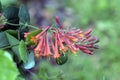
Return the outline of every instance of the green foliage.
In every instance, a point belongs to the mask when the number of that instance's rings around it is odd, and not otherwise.
[[[0,40],[3,40],[1,41],[0,42],[0,48],[4,47],[9,45],[9,43],[6,36],[5,32],[0,32]]]
[[[2,5],[0,0],[0,14],[2,11]]]
[[[28,10],[25,5],[22,4],[20,7],[19,14],[18,13],[20,20],[19,24],[20,23],[29,24],[30,22],[30,16]]]
[[[3,13],[4,17],[8,20],[5,22],[7,22],[3,30],[12,29],[16,30],[19,26],[17,25],[18,26],[14,25],[12,25],[8,23],[17,24],[19,23],[18,11],[19,13],[19,8],[12,6],[10,6],[8,7],[4,9],[3,8]]]
[[[18,43],[19,45],[19,40],[18,40],[14,37],[11,35],[7,33],[6,34],[7,38],[10,45],[11,46],[13,46],[12,49],[16,56],[18,60],[18,63],[21,61],[19,52],[19,48]]]
[[[19,14],[18,12],[19,20],[20,27],[19,30],[19,39],[23,38],[24,36],[24,32],[28,32],[28,26],[26,26],[30,24],[30,16],[28,11],[25,5],[22,4],[20,7]]]
[[[28,51],[25,43],[22,39],[19,44],[19,52],[21,60],[25,63],[27,62],[27,55]]]
[[[19,73],[16,66],[13,61],[10,54],[7,52],[5,52],[0,50],[0,65],[1,63],[0,70],[0,74],[1,72],[0,76],[0,80],[15,80],[17,77]]]
[[[6,8],[5,8],[3,12],[4,16],[8,19],[16,19],[18,16],[18,8],[11,6]]]
[[[88,0],[90,1],[86,0],[82,1],[83,0],[70,0],[70,2],[68,3],[66,3],[68,7],[69,6],[73,11],[75,16],[73,17],[78,17],[74,19],[77,19],[72,23],[79,25],[81,25],[81,27],[88,27],[89,25],[93,25],[95,22],[100,20],[104,21],[108,20],[106,21],[110,21],[112,22],[116,19],[120,18],[118,14],[119,12],[118,8],[119,6],[119,0],[113,0],[115,1],[109,0],[111,1],[107,0]]]
[[[9,55],[11,54],[12,55],[11,59],[13,58],[14,63],[16,63],[17,67],[19,70],[21,74],[19,75],[22,76],[22,77],[17,76],[18,75],[16,72],[16,75],[12,74],[9,77],[10,80],[15,80],[16,76],[17,78],[19,80],[25,80],[23,79],[22,78],[24,74],[25,76],[26,69],[30,69],[34,67],[35,65],[34,54],[32,50],[30,51],[29,52],[26,43],[25,45],[24,38],[24,32],[28,32],[29,29],[28,29],[30,22],[30,18],[27,8],[26,9],[25,5],[21,5],[20,8],[15,7],[11,6],[10,6],[6,8],[4,8],[2,13],[6,20],[7,18],[7,20],[3,22],[7,24],[3,25],[1,22],[0,27],[0,49],[2,49],[8,51],[9,51]],[[0,80],[8,80],[8,78],[3,76],[4,75],[6,74],[4,74],[2,75],[0,75],[1,76]],[[35,32],[28,36],[32,37],[30,36],[32,35],[36,35],[42,31],[40,30],[39,30]],[[2,9],[2,7],[0,4],[0,9]],[[6,67],[7,69],[6,68],[7,72],[9,68]],[[2,59],[2,56],[0,56],[0,59]],[[5,62],[4,66],[6,64]],[[1,66],[0,69],[2,69]],[[11,70],[15,71],[12,69],[11,69]],[[2,21],[2,18],[1,19]]]
[[[8,29],[10,30],[7,30],[5,31],[16,38],[18,38],[18,32],[14,30]]]

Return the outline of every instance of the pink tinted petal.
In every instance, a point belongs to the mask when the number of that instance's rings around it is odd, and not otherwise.
[[[48,40],[48,34],[46,32],[46,46],[47,52],[47,56],[50,56],[51,54],[50,48]]]
[[[88,35],[92,32],[92,29],[88,29],[84,34],[87,36]]]
[[[58,44],[57,40],[58,42],[57,37],[57,33],[55,33],[55,51],[54,58],[56,58],[60,57],[60,54],[58,52],[58,45],[57,42]]]
[[[39,51],[39,54],[41,54],[43,47],[43,38],[44,40],[43,36],[42,38],[39,42],[37,46],[34,50],[34,51],[36,55]]]
[[[72,45],[67,46],[69,47],[71,52],[75,54],[76,54],[76,53],[78,50],[79,49]]]
[[[64,51],[63,52],[67,51],[67,47],[64,46],[60,38],[59,34],[57,35],[58,41],[59,46],[60,44],[60,51]]]
[[[95,37],[91,37],[88,41],[88,42],[95,41],[97,39]]]
[[[45,33],[50,27],[49,25],[48,27],[47,27],[41,32],[39,32],[41,33],[36,36],[37,39]]]
[[[78,40],[79,39],[75,37],[70,35],[66,34],[66,36],[70,41],[77,42]]]
[[[26,38],[29,33],[30,35],[29,31],[28,33],[24,33],[24,37]]]
[[[56,16],[56,21],[60,28],[61,29],[63,29],[63,27],[59,20],[59,18],[60,17]]]
[[[82,52],[89,54],[93,54],[93,51],[87,50],[83,50]]]
[[[50,38],[50,40],[52,47],[54,55],[53,56],[55,59],[61,56],[59,55],[58,51],[58,49],[57,46],[56,48],[57,44],[56,38],[57,40],[56,36],[54,36],[55,38],[55,46],[52,40],[52,38]]]

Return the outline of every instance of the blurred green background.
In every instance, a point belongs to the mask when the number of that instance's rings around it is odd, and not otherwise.
[[[120,24],[120,0],[1,0],[4,7],[11,5],[18,6],[22,3],[26,4],[29,10],[31,18],[31,22],[32,24],[37,26],[44,25],[49,25],[56,21],[54,21],[54,18],[57,14],[60,18],[60,19],[65,27],[73,27],[80,28],[84,30],[89,29],[87,28],[92,28],[93,30],[92,34],[97,37],[98,37],[100,41],[98,44],[100,47],[100,49],[96,50],[94,55],[88,55],[81,52],[78,52],[78,54],[74,56],[73,54],[70,55],[68,60],[66,64],[62,65],[53,65],[49,59],[41,60],[40,58],[39,64],[33,71],[33,80],[120,80],[119,74],[120,74]],[[34,70],[38,70],[36,71],[34,73]]]

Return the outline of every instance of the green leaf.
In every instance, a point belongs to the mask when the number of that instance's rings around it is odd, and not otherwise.
[[[5,8],[3,12],[4,16],[9,20],[10,19],[14,19],[18,18],[18,16],[19,8],[11,6],[6,8]]]
[[[0,32],[0,48],[1,48],[5,47],[9,45],[9,43],[6,36],[5,32]]]
[[[0,65],[1,63],[0,68],[0,74],[1,72],[0,76],[0,80],[15,80],[17,77],[19,73],[18,69],[17,68],[10,55],[8,52],[5,52],[0,50]]]
[[[30,16],[28,10],[25,5],[22,4],[20,7],[19,14],[20,23],[26,24],[27,22],[29,25],[30,21]]]
[[[3,14],[4,16],[7,20],[7,22],[15,24],[19,24],[19,17],[18,16],[19,8],[11,6],[9,7],[8,7],[3,10]],[[6,24],[4,28],[4,30],[10,29],[14,29],[14,30],[18,29],[19,26],[15,26],[8,24]]]
[[[23,40],[21,40],[19,46],[19,50],[21,61],[22,59],[25,64],[27,61],[27,55],[28,51],[26,45]]]
[[[16,30],[12,30],[10,29],[5,31],[16,38],[18,38],[18,32]]]
[[[14,37],[8,33],[6,33],[6,35],[10,45],[13,46],[14,45],[18,45],[19,44],[19,40],[18,40]]]
[[[16,58],[19,63],[21,59],[20,60],[19,48],[18,44],[19,46],[19,40],[18,40],[14,37],[11,35],[7,33],[6,34],[7,38],[10,45],[14,47],[12,47],[12,49],[15,54],[15,56],[18,58]],[[13,45],[14,45],[15,46],[13,46]]]
[[[30,41],[30,40],[32,36],[36,36],[38,34],[43,30],[40,29],[30,32],[30,34],[28,34],[25,40],[27,45],[34,45],[36,44]]]
[[[28,58],[27,63],[24,64],[24,68],[26,69],[30,69],[34,67],[35,65],[34,55],[33,51],[30,51],[29,55],[28,53]]]
[[[0,14],[2,11],[2,4],[0,0]]]
[[[18,35],[19,39],[23,39],[24,37],[24,32],[28,32],[28,30],[29,30],[27,25],[30,24],[30,16],[28,11],[25,5],[22,4],[20,7],[19,14],[18,13],[19,19],[19,25],[20,23],[19,34],[18,32],[19,36]]]

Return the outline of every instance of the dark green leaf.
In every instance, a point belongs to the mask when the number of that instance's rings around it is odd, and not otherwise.
[[[18,35],[19,34],[18,38],[19,36],[19,39],[24,39],[24,32],[28,32],[28,30],[29,30],[27,25],[30,24],[30,18],[29,13],[25,5],[22,4],[20,7],[19,14],[19,20],[20,18],[19,22],[20,26],[19,31]]]
[[[23,40],[21,40],[19,46],[19,51],[21,60],[25,63],[27,62],[27,55],[28,51],[26,46]]]
[[[19,50],[19,48],[18,44],[19,46],[19,41],[14,37],[11,35],[7,33],[6,34],[7,38],[10,45],[13,46],[12,49],[15,54],[15,56],[17,57],[18,63],[21,59],[20,58]]]
[[[30,18],[28,10],[25,5],[22,4],[20,7],[19,14],[20,23],[26,24],[27,22],[29,25],[30,21]]]
[[[2,5],[0,0],[0,14],[2,11]]]
[[[19,24],[19,17],[18,16],[19,8],[18,8],[11,6],[9,7],[7,7],[7,8],[3,10],[3,14],[8,21],[9,23],[18,24]],[[8,24],[6,24],[4,28],[2,30],[12,29],[16,29],[20,26],[15,26]]]
[[[19,40],[18,40],[14,37],[8,33],[6,33],[7,38],[11,46],[14,45],[18,45],[19,44]]]
[[[27,59],[28,62],[24,64],[24,68],[26,69],[30,69],[34,67],[35,65],[34,54],[32,50],[28,55],[28,61]]]
[[[6,36],[5,32],[0,32],[0,48],[1,48],[5,47],[9,45],[9,43]]]
[[[16,38],[18,38],[18,32],[16,30],[12,30],[10,29],[5,31]]]
[[[9,20],[18,18],[18,16],[19,8],[11,6],[6,8],[3,10],[3,12],[4,16]]]

